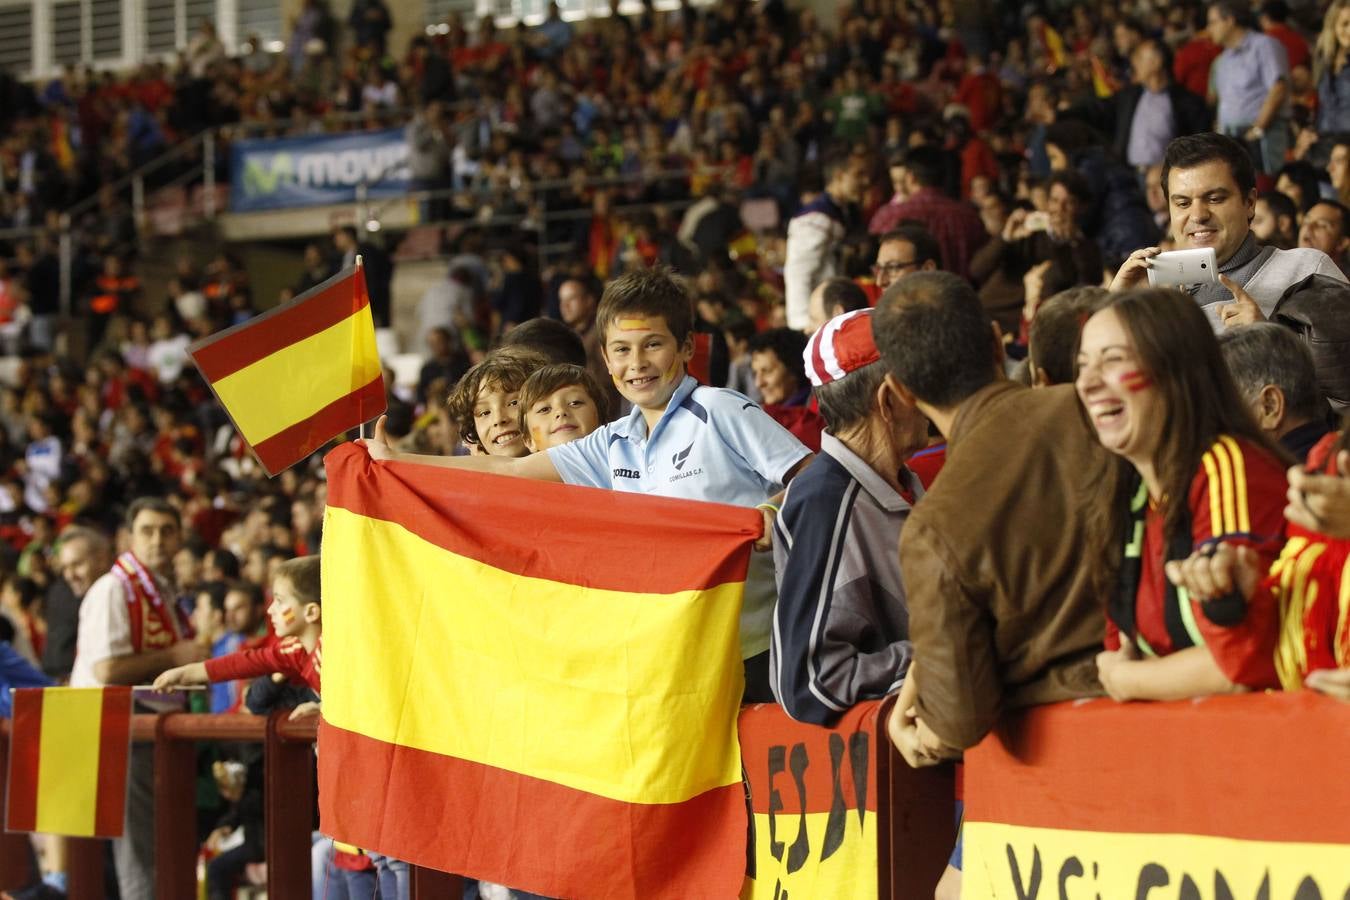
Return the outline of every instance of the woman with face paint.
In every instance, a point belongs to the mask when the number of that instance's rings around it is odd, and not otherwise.
[[[1278,628],[1276,611],[1270,602],[1249,601],[1237,592],[1199,602],[1166,580],[1164,563],[1211,550],[1221,542],[1252,548],[1268,565],[1282,547],[1287,463],[1284,453],[1261,433],[1230,377],[1209,324],[1194,300],[1179,292],[1147,289],[1124,292],[1085,322],[1080,337],[1075,384],[1087,424],[1114,457],[1097,496],[1089,564],[1098,567],[1108,612],[1106,650],[1098,656],[1099,675],[1107,693],[1116,699],[1175,699],[1275,686],[1274,649]]]

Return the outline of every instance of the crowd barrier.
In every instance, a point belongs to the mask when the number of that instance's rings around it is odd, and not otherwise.
[[[289,723],[283,711],[266,718],[244,714],[195,715],[183,713],[133,716],[132,740],[155,744],[156,892],[162,898],[196,897],[196,741],[260,742],[264,745],[267,890],[271,898],[306,898],[311,894],[310,848],[315,802],[315,719]],[[874,711],[865,728],[875,761],[874,799],[866,805],[875,812],[876,870],[878,900],[928,900],[951,847],[953,773],[950,767],[916,772],[905,765],[884,735],[885,716]],[[761,735],[782,735],[765,742],[783,748],[786,768],[780,773],[766,772],[772,789],[785,799],[776,829],[786,845],[801,846],[806,839],[806,794],[797,799],[796,789],[805,783],[831,785],[828,731],[791,722],[776,706],[747,707],[745,715],[755,715]],[[69,900],[100,900],[104,895],[105,842],[99,839],[68,839]],[[29,880],[26,834],[0,833],[0,890],[21,886]],[[428,869],[412,867],[413,900],[460,900],[461,884],[459,877]],[[0,774],[8,769],[9,722],[0,720]],[[748,771],[769,756],[772,746],[746,762]],[[847,777],[835,759],[833,782]],[[811,774],[794,788],[794,775]],[[813,738],[822,742],[823,751],[808,745]]]

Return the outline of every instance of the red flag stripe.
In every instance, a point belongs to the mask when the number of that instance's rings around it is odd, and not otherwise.
[[[255,363],[262,359],[343,321],[368,305],[369,301],[362,270],[358,268],[338,276],[285,304],[197,343],[189,348],[189,353],[206,379],[211,382],[218,381]]]
[[[382,414],[386,408],[385,386],[381,377],[376,377],[371,382],[326,406],[307,418],[260,442],[253,448],[268,475],[275,475],[319,448],[336,435],[351,427],[353,422],[365,422]]]
[[[1109,700],[1042,706],[1011,716],[965,756],[965,820],[1079,831],[1208,835],[1258,841],[1350,844],[1350,790],[1331,789],[1327,779],[1308,774],[1345,772],[1346,735],[1350,734],[1350,706],[1305,690],[1262,695],[1216,696],[1195,701],[1121,705]],[[1107,786],[1124,786],[1114,793]]]
[[[743,784],[715,788],[684,803],[644,805],[612,800],[493,767],[374,740],[324,723],[318,769],[322,831],[368,850],[394,852],[410,863],[473,877],[490,878],[505,871],[516,873],[512,887],[554,897],[597,897],[613,886],[613,869],[630,865],[635,877],[624,894],[603,893],[608,898],[738,897],[744,869],[747,825]],[[581,851],[589,858],[555,865],[560,846]],[[418,810],[418,815],[372,816],[370,810]],[[564,882],[561,872],[581,873]],[[596,873],[593,883],[585,874]]]
[[[728,533],[757,538],[762,529],[762,513],[754,509],[542,482],[476,472],[431,470],[415,463],[383,463],[378,477],[369,470],[374,464],[361,446],[336,447],[324,460],[329,472],[328,504],[363,516],[400,523],[412,533],[445,550],[514,574],[580,586],[635,593],[673,593],[744,581],[748,564],[747,555],[727,548]],[[535,508],[574,509],[584,505],[587,514],[566,531],[551,531],[535,540],[521,537],[530,524],[501,515],[503,494],[528,495]],[[659,522],[666,539],[654,543],[648,524]]]
[[[20,689],[13,693],[12,725],[10,746],[6,827],[10,831],[32,831],[36,829],[37,815],[37,798],[43,699],[43,689]],[[15,741],[12,736],[31,733],[33,740]]]
[[[124,820],[128,771],[132,689],[124,687],[103,689],[98,755],[99,775],[95,809],[95,834],[101,836],[121,835]]]

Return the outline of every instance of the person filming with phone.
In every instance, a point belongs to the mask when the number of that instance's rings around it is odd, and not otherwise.
[[[1157,286],[1177,286],[1191,294],[1204,311],[1216,331],[1268,318],[1283,293],[1292,285],[1313,274],[1327,275],[1345,283],[1347,279],[1333,260],[1320,250],[1303,247],[1287,250],[1261,245],[1250,230],[1257,197],[1255,171],[1248,151],[1233,138],[1211,132],[1175,138],[1168,146],[1161,174],[1162,190],[1168,201],[1171,235],[1179,252],[1212,250],[1214,266],[1203,262],[1166,267],[1167,272],[1185,272],[1184,278],[1151,279]],[[1126,259],[1109,286],[1113,292],[1149,285],[1150,268],[1160,273],[1168,261],[1157,246],[1138,249]]]

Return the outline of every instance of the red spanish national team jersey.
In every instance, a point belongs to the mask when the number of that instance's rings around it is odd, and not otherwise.
[[[1191,485],[1189,500],[1193,550],[1218,540],[1255,547],[1261,555],[1263,567],[1275,560],[1283,543],[1286,484],[1285,466],[1269,452],[1244,440],[1223,436],[1206,452]],[[1202,603],[1188,599],[1190,616],[1200,638],[1230,682],[1256,688],[1272,687],[1277,683],[1273,660],[1278,624],[1274,602],[1266,593],[1260,592],[1249,601],[1243,621],[1231,626],[1217,625],[1206,616]],[[1176,650],[1165,624],[1165,607],[1169,594],[1164,568],[1168,553],[1162,514],[1151,503],[1146,516],[1135,615],[1139,636],[1160,657]],[[1107,621],[1107,647],[1119,648],[1119,631],[1113,622]]]
[[[1350,539],[1337,539],[1290,524],[1288,542],[1260,589],[1272,595],[1279,610],[1281,629],[1275,662],[1282,686],[1289,691],[1301,688],[1306,674],[1320,669],[1350,668]],[[1350,473],[1337,473],[1334,458],[1339,436],[1331,433],[1309,453],[1307,465],[1309,470],[1345,477]]]
[[[278,672],[285,674],[292,680],[301,681],[317,692],[321,692],[321,637],[311,654],[297,637],[288,637],[255,649],[249,649],[208,660],[205,665],[208,678],[213,682],[253,678]]]

